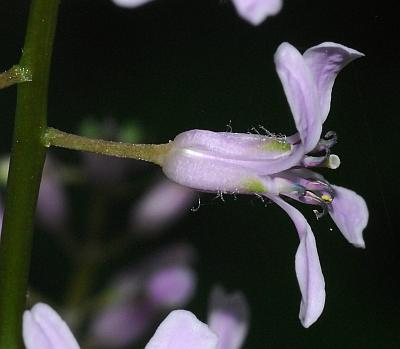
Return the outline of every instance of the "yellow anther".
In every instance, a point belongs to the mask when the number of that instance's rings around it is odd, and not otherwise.
[[[327,194],[323,194],[321,197],[322,200],[327,203],[332,203],[333,200],[331,196]]]

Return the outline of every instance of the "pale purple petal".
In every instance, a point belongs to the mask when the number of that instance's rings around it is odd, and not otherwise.
[[[153,233],[167,227],[174,221],[188,211],[195,199],[196,195],[194,191],[186,187],[177,184],[167,179],[162,179],[151,188],[139,201],[132,209],[132,216],[131,226],[135,233],[143,234],[144,233]]]
[[[303,326],[307,328],[317,320],[323,311],[325,300],[325,284],[319,260],[315,239],[310,226],[302,214],[295,208],[287,203],[279,197],[268,195],[266,196],[285,210],[295,224],[300,239],[300,243],[296,254],[295,261],[296,273],[302,296],[299,317]]]
[[[214,156],[238,161],[242,160],[247,162],[254,161],[277,160],[285,157],[291,153],[293,146],[286,142],[284,137],[278,138],[271,135],[266,135],[247,133],[221,132],[216,132],[205,130],[194,129],[189,131],[183,132],[176,136],[173,143],[174,147],[179,148],[186,148],[198,149],[200,152],[209,153]]]
[[[238,13],[241,17],[249,22],[254,25],[257,25],[264,21],[268,16],[275,15],[281,10],[282,6],[282,0],[231,0],[235,6]]]
[[[238,166],[235,164],[227,163],[224,158],[216,158],[215,156],[203,153],[197,150],[187,149],[184,148],[173,151],[163,165],[163,170],[166,176],[177,183],[191,188],[203,191],[215,192],[219,191],[224,192],[234,192],[243,187],[242,183],[258,176],[247,168]]]
[[[278,150],[282,145],[276,138],[272,141],[270,137],[245,134],[219,133],[200,130],[191,130],[177,136],[173,143],[172,149],[163,163],[163,170],[167,177],[177,183],[197,190],[213,192],[246,193],[253,193],[248,187],[254,187],[255,182],[259,188],[266,186],[265,190],[258,190],[258,192],[276,192],[271,178],[264,174],[279,172],[295,165],[303,157],[303,149],[299,146],[283,145],[285,149],[296,149],[292,151],[284,151],[277,155]],[[271,146],[273,150],[269,151]]]
[[[357,247],[365,248],[365,243],[363,237],[363,232],[368,222],[369,212],[365,200],[353,191],[339,186],[332,185],[335,191],[335,197],[331,205],[329,212],[336,225],[348,241]]]
[[[321,113],[316,84],[310,70],[306,64],[304,59],[297,49],[288,43],[282,43],[278,48],[275,54],[275,62],[277,72],[283,87],[301,139],[304,149],[304,153],[310,152],[317,144],[320,138],[322,129]]]
[[[188,302],[192,297],[194,293],[196,285],[196,276],[193,270],[186,266],[178,266],[174,265],[172,266],[168,266],[156,272],[147,280],[146,291],[147,296],[151,302],[160,307],[177,307],[182,306]]]
[[[118,6],[128,8],[132,8],[140,6],[152,1],[153,0],[112,0],[112,2]]]
[[[277,194],[288,191],[292,191],[293,187],[292,183],[281,178],[274,178],[270,176],[261,176],[255,171],[239,165],[231,163],[226,163],[225,159],[216,158],[212,158],[205,154],[189,149],[183,149],[181,150],[176,150],[169,154],[168,160],[164,162],[163,171],[168,178],[182,185],[195,189],[207,192],[215,192],[239,194],[266,193]]]
[[[124,347],[136,341],[146,334],[152,325],[153,325],[158,313],[151,304],[144,302],[132,302],[130,303],[122,303],[112,305],[97,313],[90,325],[89,333],[91,344],[108,347],[117,348]]]
[[[157,329],[154,335],[144,349],[216,349],[218,340],[217,336],[208,328],[208,326],[200,321],[190,312],[182,310],[177,310],[170,313]]]
[[[79,346],[70,330],[66,324],[54,310],[49,306],[42,303],[38,303],[30,310],[24,312],[23,319],[23,338],[26,349],[79,349]]]
[[[237,349],[241,348],[247,334],[249,325],[249,306],[244,296],[240,293],[227,294],[223,289],[217,287],[212,291],[209,310],[208,323],[210,328],[218,337],[218,349]]]
[[[303,57],[313,76],[317,86],[321,109],[321,118],[322,124],[326,119],[330,109],[331,97],[332,90],[335,79],[340,70],[352,61],[363,56],[363,54],[355,50],[342,45],[331,42],[326,42],[313,47],[304,52]]]

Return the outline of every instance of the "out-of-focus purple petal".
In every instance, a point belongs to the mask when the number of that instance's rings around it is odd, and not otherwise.
[[[330,109],[331,95],[334,82],[339,71],[352,61],[365,55],[355,50],[339,44],[331,42],[325,42],[313,47],[304,52],[303,57],[313,76],[317,86],[321,109],[321,118],[322,124],[326,119]]]
[[[138,233],[143,235],[145,233],[154,233],[161,230],[183,215],[186,212],[193,202],[196,196],[195,192],[191,189],[177,184],[167,179],[162,179],[149,190],[132,209],[132,220],[131,225],[133,230]]]
[[[159,315],[170,307],[183,306],[193,294],[196,283],[196,277],[191,267],[195,257],[195,252],[190,245],[182,244],[176,244],[144,259],[140,263],[117,275],[104,292],[105,305],[95,314],[90,326],[89,332],[92,345],[103,344],[112,347],[119,347],[131,344],[143,336],[154,324]]]
[[[240,293],[226,294],[224,290],[218,287],[212,291],[209,309],[208,324],[210,328],[218,337],[218,349],[237,349],[241,348],[247,334],[249,325],[249,306],[244,296]]]
[[[299,234],[300,242],[296,255],[295,260],[296,273],[302,296],[299,317],[303,326],[307,328],[317,320],[323,311],[325,300],[325,284],[319,260],[315,239],[310,226],[302,214],[295,208],[287,203],[279,197],[268,195],[266,196],[285,210],[294,223]]]
[[[42,303],[38,303],[30,310],[24,312],[23,319],[23,338],[26,349],[79,349],[79,346],[70,330],[66,324],[54,310],[49,306]]]
[[[336,225],[348,241],[357,247],[365,248],[365,243],[363,237],[363,231],[368,222],[369,214],[365,200],[355,192],[346,188],[334,185],[332,185],[335,191],[335,197],[331,205],[329,212]]]
[[[208,326],[200,321],[190,312],[182,310],[177,310],[170,313],[164,321],[159,326],[154,335],[144,349],[212,349],[216,349],[218,340],[217,336],[208,328]]]
[[[145,291],[145,287],[150,279],[159,272],[168,268],[181,268],[190,267],[196,261],[196,252],[193,247],[187,244],[174,244],[143,259],[140,263],[133,266],[115,276],[108,287],[107,293],[111,294],[114,302],[125,302],[127,298],[143,297],[142,293]]]
[[[182,306],[188,302],[192,297],[194,293],[196,285],[196,276],[193,270],[186,266],[169,266],[171,267],[166,267],[155,273],[147,280],[146,291],[147,296],[151,302],[160,307],[177,307]]]
[[[90,325],[89,334],[91,344],[106,347],[117,348],[129,345],[141,338],[150,328],[154,323],[157,316],[157,312],[149,302],[134,302],[132,303],[124,303],[116,304],[106,308],[97,314],[94,320]]]
[[[282,6],[282,0],[232,0],[240,17],[241,17],[249,22],[254,25],[257,25],[264,21],[268,16],[275,15],[281,10]]]
[[[112,0],[112,2],[118,6],[128,8],[132,8],[140,6],[152,1],[153,0]]]
[[[321,113],[316,84],[309,68],[306,64],[304,59],[297,49],[288,43],[282,43],[278,48],[275,54],[275,62],[277,72],[283,87],[299,133],[304,147],[304,153],[310,152],[316,145],[319,141],[322,129]]]
[[[45,165],[39,193],[36,213],[40,222],[51,230],[58,230],[64,227],[66,223],[68,215],[68,207],[65,189],[61,180],[57,172],[56,165],[53,160],[48,158]]]

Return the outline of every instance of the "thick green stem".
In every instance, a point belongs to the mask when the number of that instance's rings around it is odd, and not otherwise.
[[[0,250],[0,348],[9,349],[18,349],[22,347],[21,332],[22,313],[25,307],[34,220],[34,215],[45,155],[45,148],[41,143],[41,136],[46,127],[48,81],[54,35],[56,26],[58,7],[59,0],[32,0],[23,52],[19,67],[28,70],[32,75],[32,81],[19,85],[18,89],[14,136],[11,156]]]
[[[69,149],[85,151],[97,153],[110,156],[135,159],[152,162],[161,166],[166,156],[169,152],[173,143],[159,144],[134,144],[119,142],[107,141],[99,139],[93,139],[63,132],[53,128],[48,128],[43,135],[42,141],[45,146],[55,146]]]

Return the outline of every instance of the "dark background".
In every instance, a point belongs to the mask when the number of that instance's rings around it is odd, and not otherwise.
[[[146,142],[165,142],[184,130],[199,128],[223,131],[230,121],[235,132],[244,132],[260,124],[271,131],[292,134],[294,126],[273,62],[273,53],[281,42],[288,41],[301,50],[325,41],[335,41],[367,54],[341,72],[334,88],[331,113],[323,129],[338,132],[339,142],[334,151],[341,156],[342,164],[338,171],[323,172],[331,182],[353,189],[366,199],[370,212],[370,222],[365,232],[366,250],[355,249],[345,241],[329,217],[316,222],[310,207],[301,207],[314,230],[326,283],[327,299],[323,315],[310,329],[304,330],[297,319],[300,296],[294,270],[294,255],[298,242],[296,231],[286,214],[273,204],[266,207],[256,198],[227,199],[225,203],[206,195],[202,200],[203,206],[196,213],[190,212],[163,236],[164,241],[184,240],[193,242],[199,250],[199,288],[196,300],[188,307],[205,321],[207,296],[211,286],[218,282],[230,289],[241,289],[250,301],[253,319],[245,348],[396,348],[400,347],[399,249],[398,222],[399,213],[398,146],[399,116],[399,72],[398,23],[392,2],[338,1],[285,1],[280,15],[266,20],[260,27],[253,27],[239,18],[228,1],[210,0],[157,0],[146,6],[133,10],[119,9],[108,1],[63,0],[61,4],[50,86],[49,125],[76,133],[83,118],[89,115],[100,118],[111,117],[121,121],[134,120],[143,130]],[[17,62],[22,48],[28,2],[0,0],[0,70],[5,70]],[[15,101],[15,88],[10,88],[0,92],[0,149],[2,154],[9,152]],[[51,292],[55,300],[64,289],[42,276],[41,264],[46,253],[45,245],[36,243],[34,256],[41,255],[42,261],[33,263],[32,282]],[[70,161],[74,156],[60,151],[54,153]]]

